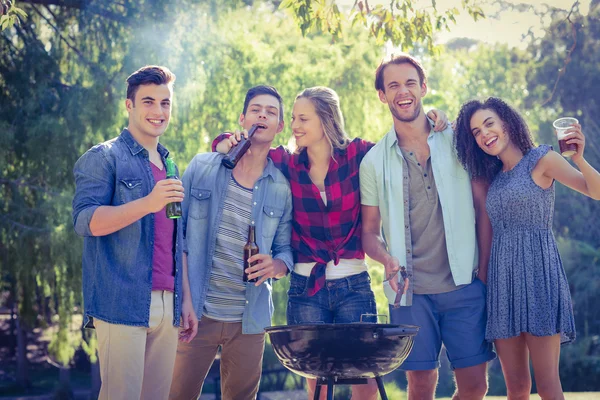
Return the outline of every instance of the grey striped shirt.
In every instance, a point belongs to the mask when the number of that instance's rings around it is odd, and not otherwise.
[[[245,293],[246,284],[242,281],[243,267],[243,247],[247,241],[248,229],[251,220],[252,198],[252,190],[241,186],[232,176],[229,182],[223,205],[223,214],[217,230],[215,250],[208,291],[203,311],[203,315],[222,322],[241,322],[246,302]]]

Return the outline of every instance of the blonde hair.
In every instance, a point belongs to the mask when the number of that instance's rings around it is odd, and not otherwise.
[[[334,149],[345,149],[351,141],[344,129],[344,120],[340,106],[339,96],[333,89],[322,86],[316,86],[305,89],[296,96],[296,101],[301,98],[305,98],[311,101],[320,120],[326,139],[331,144],[332,157]],[[294,152],[297,154],[304,150],[304,147],[297,147]]]

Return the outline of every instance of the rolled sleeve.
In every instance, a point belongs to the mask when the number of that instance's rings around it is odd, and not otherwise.
[[[368,206],[379,206],[379,201],[377,189],[377,182],[375,168],[372,162],[371,163],[366,156],[360,166],[360,186],[361,204]]]
[[[98,207],[111,204],[114,192],[114,173],[102,152],[98,149],[94,148],[85,153],[76,163],[73,171],[75,179],[76,188],[72,206],[73,206],[72,214],[74,227],[76,233],[82,236],[93,236],[89,226],[94,213]]]

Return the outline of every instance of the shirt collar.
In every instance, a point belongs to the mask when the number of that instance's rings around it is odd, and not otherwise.
[[[139,144],[135,139],[131,133],[127,128],[124,128],[121,133],[121,137],[125,143],[128,147],[132,155],[136,155],[145,150],[144,147]],[[158,143],[157,150],[162,158],[168,158],[169,152],[162,144]]]
[[[391,148],[397,145],[398,140],[394,126],[392,125],[391,129],[390,130],[386,135],[384,139],[385,139],[386,148]],[[430,131],[428,135],[428,138],[432,136],[435,132],[433,128],[435,124],[433,120],[431,120],[427,115],[426,117],[430,127]]]
[[[270,157],[267,157],[267,164],[265,168],[261,177],[262,178],[271,177],[271,179],[276,180],[276,174],[277,169],[274,164]]]

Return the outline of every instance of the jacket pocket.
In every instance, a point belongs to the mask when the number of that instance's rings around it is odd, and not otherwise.
[[[211,190],[195,188],[192,188],[190,193],[191,197],[189,212],[190,217],[194,219],[203,219],[207,218],[210,204]]]
[[[284,211],[284,210],[269,206],[264,205],[263,210],[263,216],[262,233],[263,237],[268,238],[274,237],[276,231]]]
[[[120,195],[122,204],[124,204],[138,199],[142,197],[142,179],[136,178],[120,178],[119,191]]]

